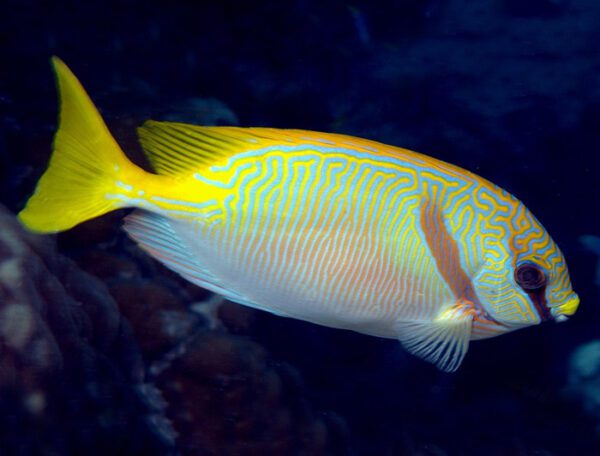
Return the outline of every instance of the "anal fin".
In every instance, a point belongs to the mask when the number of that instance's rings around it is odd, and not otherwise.
[[[435,365],[440,369],[447,372],[455,372],[462,362],[469,346],[473,316],[469,309],[464,309],[462,305],[456,305],[444,311],[433,320],[401,321],[396,323],[398,338],[407,351]]]
[[[161,215],[141,210],[137,210],[125,218],[124,229],[133,240],[144,250],[167,267],[193,283],[223,296],[236,302],[244,299],[234,292],[225,288],[215,276],[200,262],[194,246],[190,246],[178,232],[180,228],[175,224],[180,223]]]

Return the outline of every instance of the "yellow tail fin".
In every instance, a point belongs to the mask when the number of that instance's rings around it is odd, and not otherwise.
[[[59,127],[54,140],[53,152],[48,168],[39,181],[34,193],[18,216],[21,222],[30,230],[42,233],[50,233],[68,229],[82,222],[123,206],[118,200],[107,198],[106,194],[118,193],[117,183],[124,172],[130,175],[133,169],[140,170],[128,160],[110,133],[96,108],[75,76],[59,58],[53,56],[52,63],[56,74],[58,89],[60,93],[60,108]]]

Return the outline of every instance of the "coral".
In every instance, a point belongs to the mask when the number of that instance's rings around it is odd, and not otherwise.
[[[172,112],[167,113],[162,116],[161,120],[176,122],[182,122],[203,125],[237,125],[239,121],[235,113],[228,108],[223,102],[214,98],[190,98],[173,107]]]
[[[600,433],[600,340],[594,340],[578,347],[572,354],[569,362],[568,381],[564,393],[567,398],[577,403],[591,416],[596,419],[598,436]]]
[[[180,436],[179,447],[184,453],[196,453],[199,447],[206,449],[207,454],[264,455],[302,454],[312,455],[331,454],[332,436],[324,419],[316,415],[302,397],[302,386],[293,381],[295,375],[289,375],[289,367],[275,367],[262,347],[243,338],[216,332],[198,333],[188,344],[184,354],[173,362],[168,370],[158,376],[157,383],[168,405],[167,412]]]
[[[168,447],[148,423],[155,412],[140,392],[143,379],[142,359],[128,324],[122,317],[115,302],[102,282],[81,270],[71,261],[56,252],[51,240],[25,233],[13,217],[0,207],[0,438],[3,454],[164,454]]]

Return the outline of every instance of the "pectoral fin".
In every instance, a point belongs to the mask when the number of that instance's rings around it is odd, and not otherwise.
[[[452,372],[457,370],[467,352],[470,338],[473,316],[468,312],[457,311],[455,307],[444,312],[433,320],[411,321],[399,321],[396,325],[399,340],[407,351],[434,364],[440,369],[447,372]]]

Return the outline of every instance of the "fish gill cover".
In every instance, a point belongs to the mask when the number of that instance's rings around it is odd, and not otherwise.
[[[1,216],[0,265],[0,443],[5,454],[367,454],[600,454],[598,390],[599,288],[596,282],[599,184],[597,180],[600,120],[600,64],[594,44],[599,38],[600,5],[594,1],[385,1],[377,2],[183,2],[167,8],[163,2],[5,2],[0,20],[0,46],[5,63],[0,74],[0,202],[8,208]],[[396,342],[279,318],[230,303],[219,305],[212,295],[185,282],[143,254],[118,228],[125,213],[113,213],[45,241],[22,231],[12,216],[22,208],[47,164],[56,123],[57,101],[49,64],[50,55],[60,55],[81,78],[122,147],[133,160],[148,169],[136,141],[135,128],[148,118],[204,124],[300,128],[356,135],[420,151],[471,170],[517,195],[548,229],[567,257],[573,283],[582,301],[580,310],[567,324],[536,327],[473,345],[458,374],[446,375],[404,353]]]

